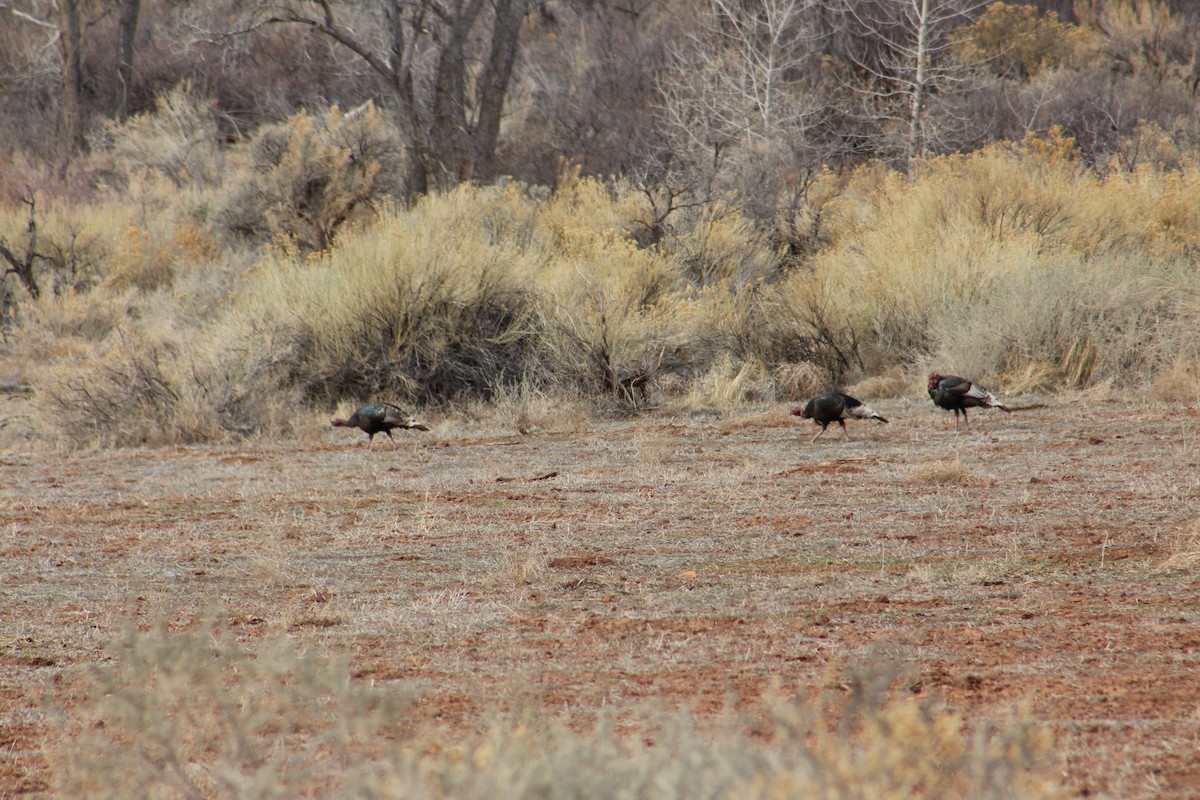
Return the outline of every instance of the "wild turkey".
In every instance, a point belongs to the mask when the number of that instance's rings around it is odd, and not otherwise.
[[[887,424],[888,420],[874,411],[857,399],[842,392],[829,392],[814,397],[803,407],[791,408],[791,414],[806,419],[813,419],[822,429],[809,441],[814,441],[824,433],[831,422],[837,422],[842,428],[844,438],[849,439],[845,421],[850,418],[865,419],[875,419]]]
[[[357,427],[369,435],[368,450],[373,444],[373,438],[376,433],[386,433],[396,448],[396,444],[391,432],[395,428],[401,428],[428,431],[429,427],[406,414],[398,407],[389,403],[366,404],[359,408],[347,419],[333,418],[330,424],[335,427]]]
[[[1005,405],[991,392],[982,386],[962,377],[931,372],[928,378],[928,392],[935,405],[946,410],[953,410],[955,414],[955,429],[958,430],[958,418],[960,411],[968,431],[969,425],[967,409],[971,407],[995,407],[1011,414],[1011,409]]]

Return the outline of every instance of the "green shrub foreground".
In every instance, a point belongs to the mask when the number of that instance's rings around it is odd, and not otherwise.
[[[930,365],[983,378],[1005,393],[1130,386],[1159,398],[1195,400],[1200,331],[1200,167],[1145,168],[1101,176],[1077,163],[1069,140],[1053,137],[928,160],[906,175],[875,165],[817,179],[788,229],[811,231],[812,248],[784,250],[731,206],[715,203],[673,211],[653,247],[637,241],[651,216],[647,196],[619,180],[604,182],[565,172],[554,192],[512,184],[461,188],[396,208],[361,180],[325,181],[324,186],[347,186],[352,199],[322,198],[337,224],[320,223],[333,246],[318,250],[299,224],[279,222],[268,245],[242,239],[227,221],[232,203],[275,203],[254,218],[265,234],[283,191],[247,195],[244,180],[179,193],[150,172],[140,173],[140,202],[45,210],[43,242],[70,242],[71,266],[42,277],[54,290],[15,300],[5,340],[5,356],[55,411],[53,432],[104,445],[203,441],[238,433],[279,433],[293,427],[297,410],[371,398],[434,405],[550,395],[584,403],[637,408],[653,402],[688,410],[720,410],[741,402],[797,398],[825,386],[887,375],[873,390],[920,393],[920,372]],[[334,113],[320,127],[307,118],[285,127],[293,140],[322,133],[322,147],[288,146],[297,170],[310,150],[319,154],[319,174],[329,174],[342,119]],[[16,242],[23,219],[20,207],[0,216],[7,240]],[[370,140],[372,116],[355,117],[357,142]]]
[[[1050,740],[1045,730],[1021,720],[969,730],[961,719],[907,693],[893,692],[879,672],[849,676],[836,699],[810,703],[781,699],[768,703],[754,719],[730,713],[718,718],[698,718],[685,711],[650,711],[627,718],[569,722],[514,710],[494,710],[491,722],[465,733],[404,721],[415,697],[392,685],[370,686],[351,680],[345,663],[299,652],[285,639],[267,640],[252,650],[202,626],[179,632],[130,632],[111,648],[112,661],[95,667],[78,703],[60,717],[68,739],[52,759],[61,796],[104,798],[244,798],[355,797],[471,800],[475,798],[703,799],[915,797],[926,798],[1033,798],[1054,796],[1044,772]]]

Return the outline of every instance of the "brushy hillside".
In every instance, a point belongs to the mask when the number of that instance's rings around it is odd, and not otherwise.
[[[143,174],[141,201],[39,211],[42,246],[53,243],[63,257],[44,271],[39,299],[12,292],[5,348],[10,371],[29,383],[70,440],[117,444],[186,442],[294,428],[298,410],[369,398],[433,405],[552,395],[612,409],[672,404],[681,409],[721,410],[743,401],[791,400],[828,385],[871,381],[872,393],[919,393],[926,366],[970,374],[1009,394],[1104,385],[1193,400],[1200,347],[1200,278],[1194,255],[1200,236],[1200,168],[1185,160],[1179,169],[1147,167],[1102,178],[1075,160],[1071,141],[1057,136],[928,160],[907,175],[876,165],[818,178],[794,225],[814,232],[812,253],[779,250],[733,206],[713,204],[675,210],[664,222],[654,215],[653,197],[619,180],[603,182],[566,171],[553,192],[512,183],[432,195],[398,208],[362,181],[330,179],[333,147],[288,147],[297,170],[311,168],[319,185],[349,187],[319,199],[332,247],[315,249],[293,219],[266,225],[267,247],[245,240],[229,221],[230,202],[247,203],[244,176],[175,200],[152,169]],[[306,117],[280,130],[280,136],[346,139],[349,124],[361,143],[377,123],[369,112],[347,121],[334,112],[319,126]],[[20,242],[24,208],[3,215],[5,240]],[[271,182],[295,170],[264,172],[235,154],[229,158]],[[267,199],[260,220],[279,220]],[[644,233],[654,224],[662,231],[647,245]]]

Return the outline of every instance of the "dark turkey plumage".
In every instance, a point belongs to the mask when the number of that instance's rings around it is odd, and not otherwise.
[[[401,428],[428,431],[429,427],[419,422],[396,406],[389,403],[378,403],[365,405],[356,410],[348,419],[333,418],[330,424],[335,427],[357,427],[369,435],[368,450],[373,444],[373,436],[378,433],[385,433],[391,440],[395,448],[396,444],[391,432],[394,428]]]
[[[928,392],[935,405],[946,410],[953,410],[955,414],[955,426],[958,431],[958,419],[960,412],[969,431],[969,423],[967,409],[973,407],[995,407],[1011,414],[1011,409],[1005,405],[991,392],[982,386],[962,377],[931,372],[928,378]]]
[[[814,397],[803,407],[794,407],[790,413],[805,419],[811,419],[822,428],[810,441],[814,441],[824,433],[830,423],[837,422],[841,427],[845,438],[849,439],[845,421],[850,418],[865,419],[875,419],[887,424],[888,420],[874,411],[857,399],[842,392],[829,392]]]

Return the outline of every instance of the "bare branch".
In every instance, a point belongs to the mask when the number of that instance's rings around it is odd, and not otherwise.
[[[28,13],[14,7],[8,7],[10,11],[14,16],[41,27],[58,32],[58,24],[39,19]]]

